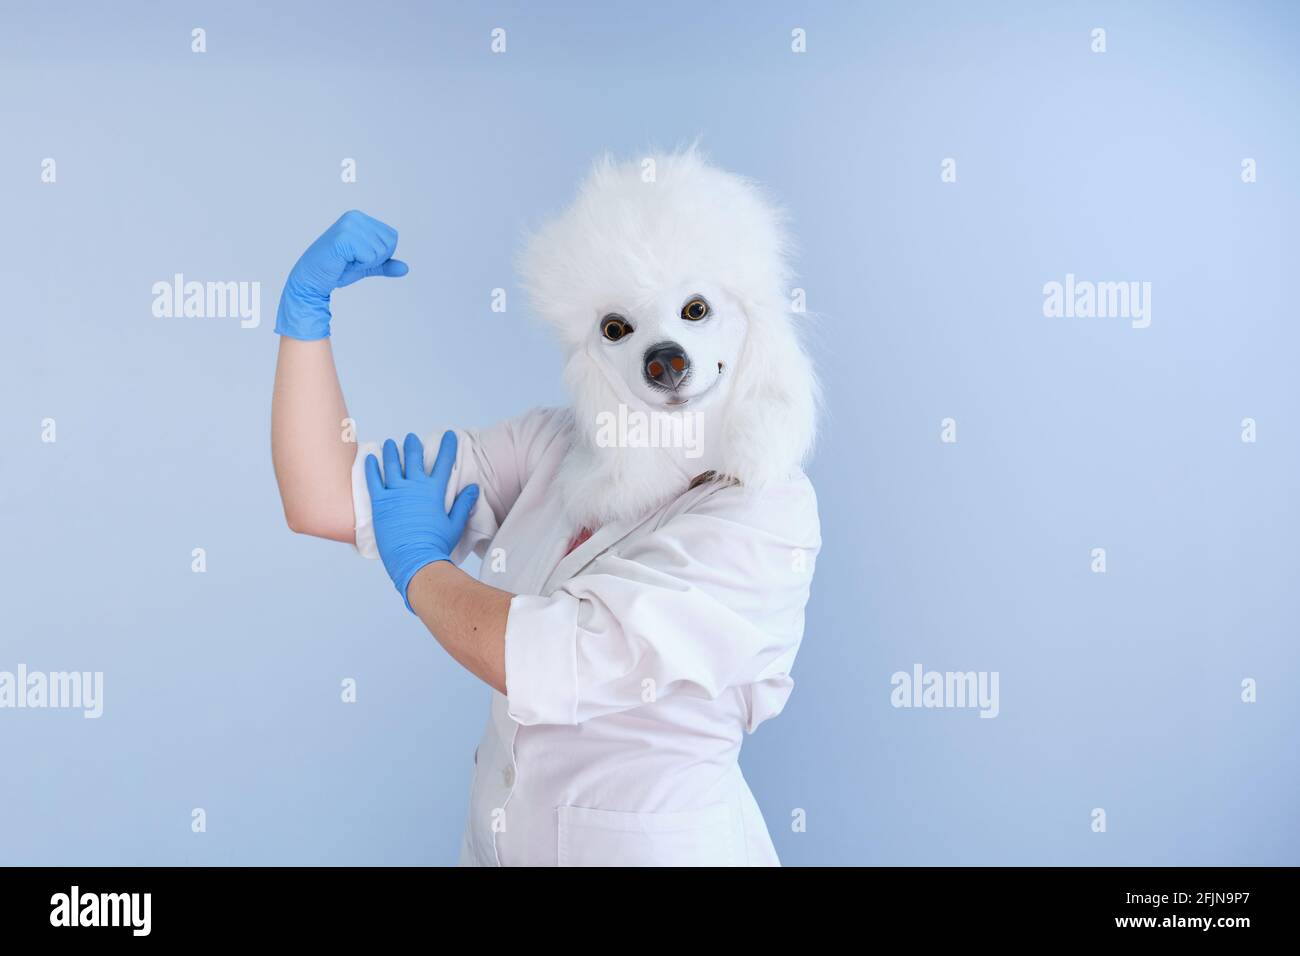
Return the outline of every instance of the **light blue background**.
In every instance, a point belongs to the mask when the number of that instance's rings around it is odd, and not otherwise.
[[[357,206],[399,227],[407,279],[366,282],[337,296],[334,343],[350,408],[368,439],[454,422],[476,426],[562,399],[557,350],[530,320],[511,267],[522,229],[559,209],[601,149],[630,156],[697,137],[721,164],[764,180],[792,211],[829,408],[811,474],[820,494],[825,539],[789,708],[748,741],[742,761],[786,864],[1300,864],[1298,506],[1296,263],[1300,151],[1297,7],[1289,3],[708,4],[659,2],[620,5],[251,3],[7,4],[0,18],[0,268],[3,278],[0,669],[105,671],[105,714],[0,710],[0,863],[452,863],[489,692],[453,663],[405,611],[382,570],[339,545],[291,535],[283,524],[268,454],[274,311],[283,277],[303,248],[343,210]],[[889,676],[912,667],[1001,672],[1001,716],[891,708]],[[201,281],[261,281],[263,323],[152,318],[150,285],[177,272]],[[1041,286],[1065,277],[1152,282],[1153,324],[1043,317]],[[508,30],[508,53],[488,53],[490,29]],[[507,315],[488,309],[495,286],[511,291]],[[338,702],[343,677],[359,681],[359,703]],[[1107,548],[1108,573],[1089,572],[1091,548]],[[193,26],[207,28],[208,53],[189,52]],[[360,182],[340,183],[342,158],[358,160]],[[790,53],[791,28],[808,30],[808,53]],[[1090,53],[1091,28],[1108,30],[1108,53]],[[941,418],[957,419],[957,444],[939,442]],[[1258,160],[1259,182],[1240,182],[1242,157]],[[207,549],[208,573],[190,573],[192,548]],[[1258,680],[1258,704],[1239,701],[1244,677]],[[939,182],[944,157],[958,160],[958,183]],[[57,159],[57,184],[38,181],[44,157]],[[207,810],[208,833],[190,832],[191,808]],[[39,441],[44,417],[57,419],[57,444]],[[1092,808],[1106,808],[1108,833],[1090,831]],[[1239,440],[1246,416],[1258,420],[1258,443]],[[807,811],[807,833],[791,832],[793,809]]]

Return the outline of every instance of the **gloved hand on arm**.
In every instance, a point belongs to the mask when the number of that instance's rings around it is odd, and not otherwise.
[[[330,307],[331,292],[369,276],[401,277],[409,271],[406,263],[393,259],[399,235],[390,226],[354,209],[344,214],[306,250],[289,275],[278,308],[275,332],[291,338],[312,341],[329,337]]]
[[[464,532],[470,514],[479,495],[479,486],[472,484],[459,491],[449,512],[445,511],[445,494],[457,453],[457,440],[454,432],[448,430],[443,436],[431,474],[425,475],[423,445],[414,434],[407,434],[404,445],[405,472],[395,443],[390,439],[383,445],[384,467],[382,476],[375,455],[367,455],[365,473],[372,506],[374,531],[381,559],[408,609],[414,613],[407,592],[412,578],[424,567],[434,562],[451,561],[451,555]]]

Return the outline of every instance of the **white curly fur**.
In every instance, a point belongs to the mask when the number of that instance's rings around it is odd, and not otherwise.
[[[574,410],[574,448],[561,473],[565,502],[575,525],[593,528],[612,520],[638,517],[674,498],[701,472],[712,470],[735,479],[752,491],[798,472],[815,438],[819,391],[812,364],[798,334],[789,299],[791,249],[781,212],[754,182],[715,167],[695,148],[653,156],[654,181],[645,182],[643,160],[619,163],[606,154],[595,163],[573,205],[530,237],[518,265],[536,313],[558,333],[569,354],[564,375]],[[597,413],[620,406],[652,410],[602,358],[599,319],[611,303],[648,303],[699,276],[727,292],[744,311],[743,343],[720,400],[703,411],[705,456],[690,459],[680,449],[599,447],[595,440]]]

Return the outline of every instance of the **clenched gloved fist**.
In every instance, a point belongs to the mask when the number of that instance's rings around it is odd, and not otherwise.
[[[389,226],[363,213],[353,210],[344,214],[306,250],[289,275],[278,308],[275,332],[292,338],[311,341],[328,337],[331,314],[329,309],[331,292],[366,277],[378,275],[400,277],[409,271],[407,264],[391,258],[398,243],[398,232]]]

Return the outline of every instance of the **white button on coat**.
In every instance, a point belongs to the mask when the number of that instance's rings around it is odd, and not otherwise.
[[[790,671],[803,633],[805,608],[820,538],[815,494],[802,472],[756,491],[719,481],[702,483],[651,514],[606,525],[567,555],[574,533],[557,498],[556,474],[572,443],[572,412],[543,408],[484,430],[458,430],[459,452],[446,503],[466,484],[479,483],[482,493],[454,559],[461,560],[472,550],[483,558],[480,580],[513,593],[506,635],[506,696],[495,692],[475,769],[461,862],[474,865],[771,865],[779,863],[759,809],[736,763],[744,734],[781,711],[793,687]],[[377,558],[363,463],[378,445],[360,445],[353,474],[357,550]],[[424,445],[436,449],[441,432],[434,431]]]

